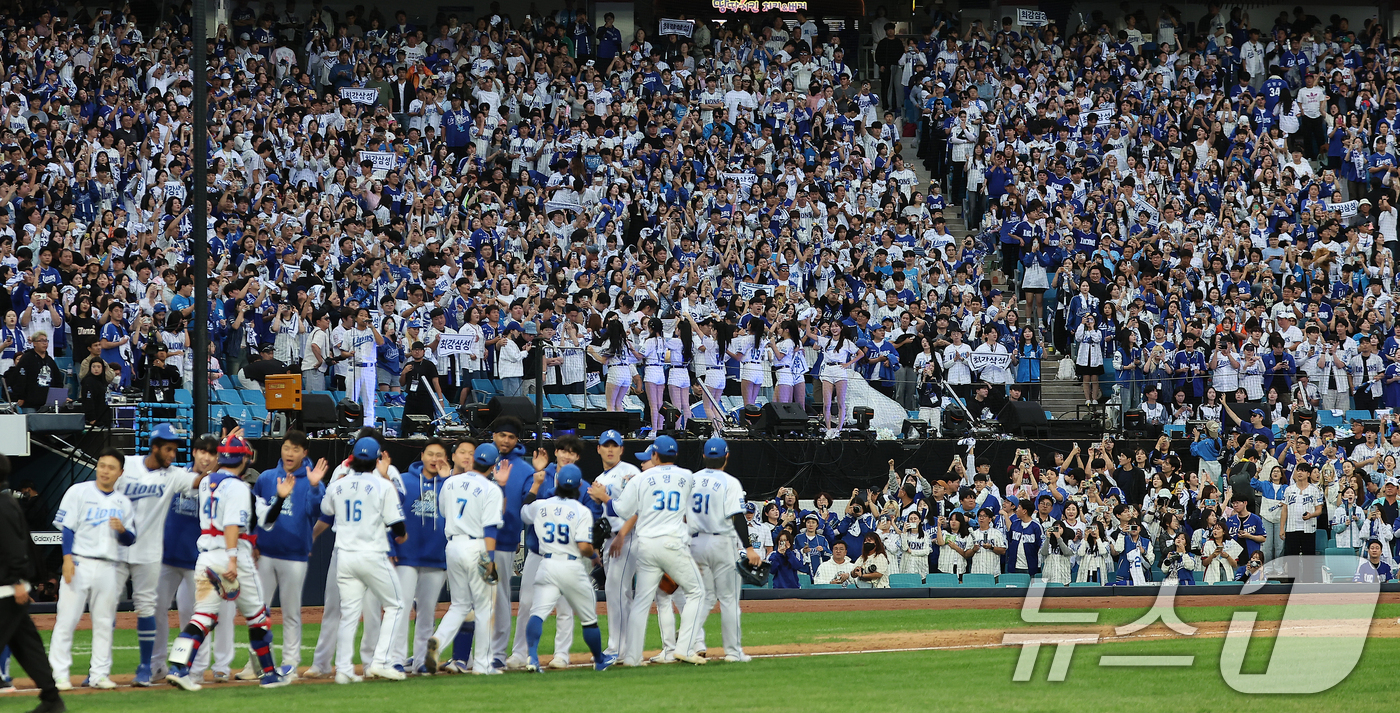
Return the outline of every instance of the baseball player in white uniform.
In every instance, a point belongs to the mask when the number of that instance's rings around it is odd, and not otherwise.
[[[650,607],[663,574],[668,575],[684,593],[686,601],[678,634],[680,642],[694,642],[700,618],[703,595],[699,573],[690,551],[690,534],[685,521],[692,495],[693,479],[692,471],[673,465],[678,453],[677,441],[668,436],[661,436],[637,458],[653,462],[653,466],[630,481],[614,508],[619,517],[636,517],[636,585],[625,642],[626,666],[641,665],[645,630]],[[679,651],[675,659],[702,666],[707,659],[686,651]]]
[[[52,524],[62,532],[63,563],[56,617],[50,645],[49,661],[57,688],[61,691],[71,690],[71,674],[73,634],[85,608],[90,609],[92,622],[92,644],[88,685],[100,689],[117,688],[109,677],[112,661],[112,644],[119,589],[113,585],[118,575],[120,547],[136,541],[135,512],[131,501],[115,489],[115,485],[122,471],[124,455],[110,447],[99,454],[95,481],[73,484],[65,494]]]
[[[604,506],[606,516],[611,524],[613,535],[603,544],[604,558],[606,603],[609,624],[608,641],[605,653],[621,660],[626,660],[623,645],[632,603],[632,583],[635,572],[634,539],[631,534],[637,519],[619,517],[614,509],[612,499],[620,497],[629,481],[641,472],[635,465],[623,462],[623,438],[617,430],[607,430],[600,436],[598,448],[604,470],[594,480],[589,490],[590,497]]]
[[[261,521],[266,528],[272,527],[280,513],[283,499],[292,492],[288,481],[271,508],[257,502],[244,478],[253,459],[253,451],[242,437],[241,429],[236,429],[218,447],[219,472],[201,481],[199,487],[200,535],[198,544],[200,553],[196,563],[196,593],[195,612],[171,649],[167,682],[184,690],[197,691],[202,686],[189,675],[189,667],[202,643],[216,623],[222,602],[232,599],[248,624],[250,644],[259,661],[262,687],[269,688],[285,686],[290,680],[276,672],[272,654],[273,638],[253,560],[253,528]]]
[[[337,578],[339,554],[338,548],[332,552],[324,591],[321,627],[316,646],[314,650],[312,666],[301,673],[299,677],[316,679],[334,672],[332,660],[338,645],[338,632],[342,616],[341,599]],[[364,620],[360,649],[360,659],[363,664],[372,661],[380,630],[382,606],[372,591],[365,594],[362,605]],[[386,459],[387,477],[394,485],[397,491],[402,492],[401,473]],[[331,480],[336,480],[352,473],[348,459],[333,470]],[[313,540],[331,526],[332,518],[324,515],[313,530]],[[357,433],[357,439],[366,437],[379,438],[378,429],[364,428]]]
[[[687,519],[692,535],[691,552],[700,571],[705,593],[701,608],[701,620],[695,631],[696,639],[682,651],[704,655],[704,621],[718,600],[720,611],[725,660],[731,662],[747,662],[751,658],[743,653],[741,644],[742,630],[740,620],[740,582],[736,567],[736,553],[742,549],[755,567],[762,561],[756,549],[750,543],[744,511],[745,494],[739,481],[724,471],[728,457],[727,443],[716,436],[705,443],[703,453],[705,468],[695,473],[690,512]]]
[[[527,671],[542,672],[537,653],[544,620],[555,607],[561,596],[570,603],[583,627],[583,637],[592,653],[596,671],[604,670],[617,660],[603,652],[596,611],[596,599],[587,564],[594,558],[593,514],[578,499],[583,474],[575,464],[564,464],[555,471],[555,496],[522,507],[522,520],[532,527],[539,542],[540,555],[543,559],[536,573],[533,602],[526,627],[528,650]]]
[[[120,592],[127,580],[131,579],[133,602],[137,617],[139,661],[133,685],[144,687],[152,684],[152,654],[156,636],[156,602],[162,568],[164,522],[169,512],[171,500],[178,494],[192,492],[199,479],[188,469],[172,464],[177,456],[181,438],[168,423],[154,426],[149,436],[149,452],[145,457],[131,456],[125,459],[123,472],[115,487],[130,500],[135,510],[135,530],[152,534],[129,547],[122,547],[119,553],[116,576],[111,585]]]
[[[193,491],[177,493],[173,498],[165,522],[161,572],[157,596],[156,636],[152,656],[152,679],[164,680],[169,649],[169,607],[172,600],[176,602],[179,628],[186,626],[193,615],[196,584],[194,574],[199,552],[197,543],[200,533],[198,486]],[[221,603],[218,623],[215,628],[215,647],[203,646],[190,666],[190,677],[196,681],[203,681],[203,672],[210,667],[211,649],[218,649],[214,671],[214,682],[227,682],[232,661],[236,608],[232,600]],[[218,436],[206,434],[195,441],[192,448],[193,471],[198,478],[208,477],[217,469]]]
[[[369,309],[362,306],[357,309],[354,328],[346,331],[345,342],[342,346],[343,350],[351,353],[351,380],[347,385],[348,397],[362,405],[364,413],[364,425],[372,428],[375,424],[375,407],[377,396],[377,378],[378,346],[383,344],[384,339],[371,322]]]
[[[341,599],[341,614],[336,652],[336,683],[343,684],[361,682],[354,669],[354,642],[365,592],[370,590],[384,606],[381,633],[393,633],[403,612],[399,580],[388,559],[389,548],[384,533],[386,527],[391,530],[396,542],[402,544],[407,538],[400,497],[387,477],[387,459],[381,459],[379,444],[373,437],[362,437],[354,445],[349,474],[332,483],[322,501],[322,512],[333,517],[338,559],[336,575]],[[365,667],[365,675],[403,681],[405,674],[390,667],[389,657],[392,635],[378,636],[373,658]]]
[[[451,475],[442,488],[438,501],[446,520],[447,548],[447,570],[451,604],[428,643],[425,659],[426,672],[431,675],[438,671],[439,653],[447,641],[457,639],[463,623],[469,621],[493,622],[498,574],[493,554],[499,529],[503,522],[504,496],[500,486],[490,475],[500,458],[500,451],[493,443],[484,443],[475,449],[471,472]],[[503,673],[492,665],[492,636],[475,637],[472,651],[458,650],[454,642],[452,668],[458,672],[490,675]],[[511,464],[504,463],[496,479],[509,480]]]

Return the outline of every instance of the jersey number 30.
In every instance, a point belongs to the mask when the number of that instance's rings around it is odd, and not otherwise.
[[[652,510],[659,511],[667,510],[670,511],[679,511],[681,503],[681,494],[677,491],[654,490],[653,495],[656,499]]]

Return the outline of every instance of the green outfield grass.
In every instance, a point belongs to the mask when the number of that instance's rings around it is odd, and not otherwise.
[[[1010,648],[757,659],[750,664],[673,665],[634,670],[616,669],[600,674],[581,669],[537,675],[416,678],[402,683],[372,682],[354,686],[300,685],[263,693],[250,686],[207,685],[202,693],[188,694],[166,688],[91,693],[70,698],[70,709],[85,711],[167,710],[175,696],[198,702],[200,713],[242,712],[258,695],[276,698],[275,710],[435,710],[512,711],[566,707],[573,711],[658,711],[662,705],[689,711],[820,711],[991,708],[998,711],[1122,711],[1142,713],[1144,706],[1169,705],[1173,711],[1238,711],[1241,707],[1267,705],[1270,713],[1319,709],[1380,710],[1396,688],[1389,663],[1400,656],[1400,639],[1371,639],[1357,669],[1339,686],[1316,696],[1247,696],[1228,689],[1218,672],[1222,638],[1190,640],[1139,641],[1078,647],[1066,682],[1046,682],[1052,653],[1042,649],[1031,683],[1011,681],[1020,651]],[[744,615],[747,647],[836,641],[875,633],[959,629],[1024,629],[1015,610],[919,611],[762,614]],[[1105,654],[1196,655],[1193,668],[1100,669],[1097,658]],[[114,672],[129,673],[136,663],[135,632],[118,631]],[[1181,607],[1178,612],[1186,622],[1227,621],[1234,609]],[[1262,673],[1272,647],[1268,640],[1251,645],[1245,673]],[[78,631],[73,672],[80,676],[87,668],[88,631]],[[1118,624],[1135,620],[1144,609],[1103,610],[1099,623]],[[0,711],[28,709],[35,699],[0,697]],[[1400,605],[1381,605],[1375,614],[1379,619],[1400,615]],[[1257,607],[1260,620],[1278,619],[1282,607]],[[719,645],[718,616],[709,617],[710,644]],[[647,648],[660,648],[654,621],[649,627]],[[306,626],[304,645],[313,647],[319,627]],[[547,625],[541,651],[551,648],[552,618]],[[303,650],[303,665],[310,664],[311,650]],[[585,650],[576,635],[575,650]]]

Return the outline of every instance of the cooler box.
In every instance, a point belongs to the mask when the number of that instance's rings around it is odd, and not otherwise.
[[[300,411],[302,407],[302,377],[299,373],[288,375],[270,375],[265,378],[264,394],[267,411],[286,410]]]

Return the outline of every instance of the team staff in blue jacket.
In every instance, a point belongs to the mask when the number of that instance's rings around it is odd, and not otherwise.
[[[438,498],[442,485],[451,474],[446,444],[433,437],[424,444],[420,461],[411,464],[403,478],[403,508],[408,541],[395,546],[397,560],[395,569],[403,596],[412,596],[412,602],[403,603],[416,609],[416,624],[412,658],[408,657],[408,617],[401,617],[394,632],[390,658],[395,669],[402,671],[416,669],[417,673],[427,673],[424,663],[428,642],[435,630],[435,611],[446,580],[446,547],[445,520],[438,510]]]
[[[264,588],[265,606],[271,606],[274,593],[280,593],[281,610],[283,615],[281,664],[278,670],[284,675],[298,671],[301,658],[301,598],[313,541],[313,530],[320,516],[320,504],[325,491],[322,481],[328,471],[328,464],[323,458],[313,467],[308,455],[309,446],[305,432],[291,429],[283,440],[278,465],[260,474],[253,488],[253,496],[270,508],[280,507],[275,528],[257,527],[258,576]]]
[[[502,524],[499,528],[493,557],[499,577],[497,585],[500,601],[510,601],[511,595],[509,573],[514,571],[514,557],[520,543],[523,529],[521,514],[525,495],[533,485],[533,475],[536,470],[524,457],[526,450],[519,440],[524,427],[520,420],[511,416],[500,416],[491,425],[492,439],[500,454],[497,473],[505,462],[511,464],[506,482],[496,481],[503,491],[505,503]],[[495,607],[491,642],[492,666],[498,669],[505,668],[506,648],[510,637],[511,615],[510,607]]]

